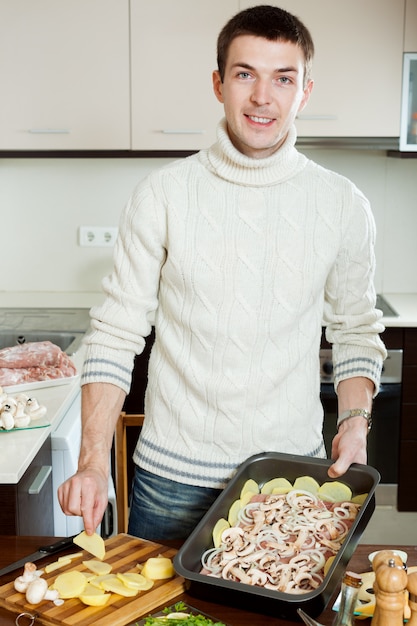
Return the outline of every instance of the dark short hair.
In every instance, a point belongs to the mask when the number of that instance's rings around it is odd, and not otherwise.
[[[310,78],[314,48],[313,40],[309,31],[303,23],[294,15],[278,7],[267,5],[260,5],[239,12],[226,23],[219,35],[217,43],[217,62],[221,80],[223,83],[228,52],[232,41],[237,37],[243,35],[251,35],[261,37],[273,41],[279,40],[292,42],[300,47],[304,56],[304,87]]]

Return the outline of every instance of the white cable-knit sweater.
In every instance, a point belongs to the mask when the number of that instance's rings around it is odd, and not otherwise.
[[[139,184],[123,214],[115,254],[115,271],[103,283],[107,297],[103,305],[92,310],[92,326],[83,373],[83,383],[110,382],[129,392],[134,355],[142,351],[145,338],[155,324],[156,338],[150,359],[145,408],[146,420],[135,454],[135,462],[147,470],[188,484],[223,488],[237,466],[255,452],[274,451],[324,457],[318,356],[323,319],[329,340],[334,343],[336,386],[341,379],[359,375],[371,378],[377,387],[385,349],[377,333],[383,329],[374,306],[374,222],[367,200],[350,181],[313,163],[295,149],[295,128],[281,149],[268,159],[255,160],[241,154],[231,144],[223,121],[219,126],[217,143],[209,149],[153,172]]]

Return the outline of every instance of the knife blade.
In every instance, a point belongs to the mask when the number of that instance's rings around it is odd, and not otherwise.
[[[70,537],[62,539],[52,544],[39,547],[37,551],[31,554],[8,565],[0,570],[0,577],[23,566],[28,562],[35,562],[49,555],[57,553],[73,546],[73,539],[76,535]]]

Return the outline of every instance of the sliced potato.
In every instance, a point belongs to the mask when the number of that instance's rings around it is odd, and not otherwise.
[[[59,561],[64,560],[68,558],[72,560],[77,559],[75,558],[80,558],[83,556],[83,552],[81,551],[78,552],[69,554],[69,555],[62,556],[57,559]]]
[[[246,491],[240,499],[241,505],[242,508],[248,504],[252,499],[255,496],[260,492]]]
[[[154,581],[147,578],[141,574],[137,573],[117,573],[117,576],[127,587],[143,591],[150,589],[154,585]]]
[[[45,573],[50,573],[67,565],[71,563],[71,558],[67,557],[60,557],[58,560],[46,565],[44,569]]]
[[[230,507],[228,514],[228,521],[230,525],[231,526],[233,526],[237,524],[238,518],[239,511],[240,511],[242,507],[241,500],[239,499],[234,501]]]
[[[317,494],[320,487],[319,483],[311,476],[302,476],[297,478],[294,482],[293,488],[297,490],[298,489],[302,490],[307,491],[313,494]]]
[[[87,605],[92,606],[103,606],[107,603],[111,596],[111,593],[106,593],[103,589],[99,589],[92,585],[88,584],[84,591],[79,597],[80,601]]]
[[[100,589],[103,589],[102,583],[106,581],[107,580],[117,577],[116,574],[114,574],[110,573],[110,574],[101,575],[91,578],[89,582],[94,586]]]
[[[87,586],[87,579],[82,573],[76,570],[66,572],[58,575],[52,587],[59,592],[60,598],[64,599],[75,598],[80,596]]]
[[[104,591],[109,591],[120,595],[126,597],[135,597],[138,593],[138,588],[127,587],[116,575],[108,577],[110,578],[102,581],[101,586]]]
[[[259,487],[258,483],[254,480],[252,479],[248,479],[244,484],[241,490],[240,496],[241,500],[242,498],[246,493],[247,492],[255,493],[259,493]]]
[[[152,557],[148,558],[143,567],[141,573],[143,576],[152,580],[157,580],[170,578],[174,576],[175,572],[171,558],[160,556],[156,557]]]
[[[356,504],[361,505],[363,504],[368,496],[368,493],[362,493],[364,494],[359,494],[353,497],[352,497],[351,501]]]
[[[85,550],[90,553],[98,559],[103,560],[105,556],[105,546],[103,538],[96,533],[92,535],[87,535],[86,531],[83,531],[73,539],[74,543]]]
[[[97,575],[105,575],[110,573],[113,567],[108,563],[98,560],[92,559],[83,561],[83,565],[92,572]]]
[[[350,488],[345,484],[339,481],[333,481],[329,482],[326,482],[321,485],[317,492],[317,496],[324,501],[333,502],[339,502],[350,501],[352,498],[352,492]]]
[[[219,547],[221,544],[221,537],[225,529],[231,528],[230,527],[229,521],[224,518],[220,518],[216,523],[214,527],[212,532],[213,542],[214,547]]]
[[[329,556],[325,563],[323,570],[325,576],[326,576],[335,558],[335,555]]]
[[[279,477],[271,480],[267,482],[263,485],[261,489],[261,493],[268,495],[273,493],[288,493],[293,487],[290,481],[283,477]]]

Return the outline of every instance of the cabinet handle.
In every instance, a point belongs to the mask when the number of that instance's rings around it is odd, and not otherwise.
[[[337,115],[329,114],[315,115],[303,114],[299,114],[301,115],[297,115],[297,119],[304,121],[321,121],[334,120],[338,120]]]
[[[191,129],[162,129],[162,131],[159,131],[165,134],[203,134],[207,131],[204,130],[198,129],[193,130]]]
[[[28,133],[33,134],[70,134],[71,131],[68,129],[62,128],[64,129],[54,128],[33,128],[28,130]]]
[[[40,493],[52,471],[52,466],[42,466],[34,480],[28,490],[29,495],[37,495]]]

